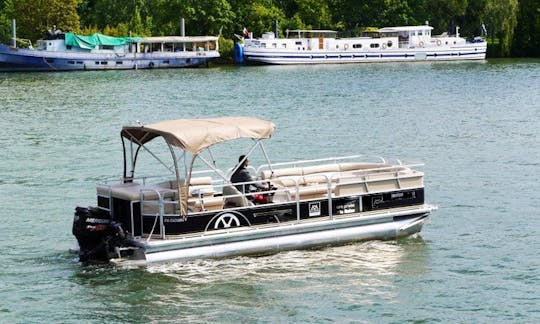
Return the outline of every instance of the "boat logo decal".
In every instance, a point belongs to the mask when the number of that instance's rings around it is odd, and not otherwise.
[[[214,229],[223,228],[229,228],[234,225],[235,227],[240,226],[240,222],[239,220],[234,214],[230,213],[226,213],[219,216],[214,225]]]
[[[320,216],[321,214],[321,209],[320,202],[310,202],[309,205],[309,216],[311,217],[316,216]]]
[[[242,214],[236,211],[225,211],[227,212],[222,212],[215,215],[206,225],[205,232],[210,228],[217,229],[229,228],[233,227],[246,226],[244,225],[251,226],[251,224],[247,218]]]
[[[345,214],[354,213],[356,210],[355,203],[354,201],[350,201],[343,204],[336,206],[337,213],[340,214]]]

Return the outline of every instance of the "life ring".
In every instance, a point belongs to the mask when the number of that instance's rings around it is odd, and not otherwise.
[[[422,41],[419,42],[419,47],[424,47],[424,42]]]
[[[346,45],[345,43],[344,48],[346,51],[349,47],[349,45],[347,44]]]
[[[382,43],[381,45],[382,49],[386,49],[387,47],[386,43]]]
[[[441,40],[437,40],[436,44],[438,45],[436,46],[441,46]]]

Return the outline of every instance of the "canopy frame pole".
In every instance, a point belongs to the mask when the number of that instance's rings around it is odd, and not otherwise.
[[[171,172],[173,172],[173,170],[171,168],[149,149],[142,144],[140,146],[146,151],[150,154],[159,162],[167,169]],[[176,168],[176,164],[175,162],[175,166]]]
[[[129,153],[130,161],[130,178],[133,179],[134,175],[135,164],[134,153],[133,141],[130,140],[130,155]]]
[[[271,172],[271,176],[275,175],[274,174],[274,171],[268,155],[264,146],[262,142],[260,142],[260,146],[267,163],[269,168]]]
[[[248,152],[242,160],[238,162],[238,163],[232,170],[230,176],[236,172],[245,161],[253,152],[256,148],[257,146],[261,147],[261,139],[254,139],[255,143]]]
[[[178,150],[183,153],[179,155],[176,155],[176,162],[173,158],[173,162],[175,165],[179,163],[180,159],[182,159],[183,157],[184,161],[185,161],[184,154],[185,156],[186,152],[182,150]],[[173,165],[172,164],[171,166],[167,168],[171,169],[175,166]],[[185,166],[185,162],[184,163]],[[185,169],[184,171],[186,171]]]
[[[210,151],[210,147],[208,147],[207,150],[211,158],[214,165],[217,169],[215,157],[213,155],[211,149]]]
[[[199,155],[198,154],[199,159],[205,163],[206,165],[227,182],[229,181],[229,179],[227,179],[226,173],[225,175],[222,170],[218,169],[215,165],[205,159],[203,156]]]
[[[150,154],[167,169],[172,173],[173,171],[171,167],[170,167],[166,164],[156,155],[149,149],[140,141],[127,131],[126,131],[130,136],[130,140],[132,143],[135,142],[139,145],[140,148],[142,148]],[[134,165],[133,163],[132,169],[132,173],[134,173]],[[145,135],[141,140],[144,140]],[[169,145],[169,143],[166,144]]]
[[[172,158],[174,162],[174,166],[177,185],[178,195],[179,199],[180,215],[184,218],[184,222],[185,220],[187,212],[187,200],[184,205],[184,202],[182,198],[182,187],[180,175],[178,165],[178,161],[173,146],[169,143],[167,142],[168,147],[172,156]],[[162,237],[164,240],[165,236],[165,230],[163,225],[161,229],[162,233]],[[163,215],[164,214],[160,213],[160,219],[161,217],[160,223],[163,224]]]
[[[188,190],[190,183],[193,167],[196,158],[197,158],[198,154],[194,154],[190,162],[189,169],[186,175],[184,182],[184,186],[178,186],[179,196],[180,209],[180,213],[183,218],[184,222],[186,220],[188,211],[188,199],[189,194]]]

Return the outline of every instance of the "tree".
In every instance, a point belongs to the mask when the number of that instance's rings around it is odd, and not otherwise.
[[[13,8],[11,0],[1,0],[0,3],[0,42],[4,44],[11,43],[11,22],[12,16],[9,11],[9,10]]]
[[[517,24],[518,4],[518,0],[486,0],[485,10],[487,18],[488,25],[492,31],[491,35],[498,37],[500,44],[500,55],[505,56],[509,55],[515,28]]]
[[[519,9],[517,23],[512,46],[512,56],[529,57],[533,56],[537,57],[540,56],[540,3],[536,0],[519,0]]]
[[[326,1],[316,0],[296,0],[297,7],[297,11],[295,14],[298,18],[304,24],[305,28],[312,29],[327,29],[332,28],[332,18],[329,7]]]
[[[181,17],[185,19],[185,28],[186,35],[218,35],[220,31],[229,33],[231,30],[235,15],[231,8],[231,6],[227,0],[159,0],[152,9],[155,20],[154,26],[160,26],[153,31],[157,34],[161,34],[164,32],[170,35],[179,33]]]
[[[464,16],[468,5],[468,0],[425,0],[425,12],[430,14],[430,16],[425,18],[434,26],[436,32],[442,32],[446,31],[453,34],[456,31],[451,27],[455,27],[460,18]]]
[[[236,18],[232,25],[232,33],[240,33],[245,26],[246,28],[255,35],[260,35],[265,32],[272,31],[277,19],[279,23],[283,28],[291,28],[283,10],[275,4],[275,1],[269,0],[253,0],[249,1],[237,0],[231,0],[231,6],[235,8]]]
[[[330,2],[329,6],[333,9],[334,14],[333,16],[335,25],[340,26],[345,30],[350,32],[351,34],[358,30],[359,27],[381,27],[383,20],[381,14],[385,8],[385,0],[329,0]]]
[[[24,38],[35,40],[40,38],[44,32],[54,27],[66,31],[71,31],[76,32],[80,29],[79,17],[77,10],[80,0],[13,0],[11,12],[13,16],[17,21],[17,34]]]
[[[422,10],[423,8],[421,0],[385,0],[385,8],[382,14],[379,27],[424,24],[426,18]]]
[[[476,0],[469,2],[465,15],[459,23],[462,31],[464,35],[478,36],[483,33],[482,24],[487,24],[487,18],[485,14],[485,10],[486,0]]]

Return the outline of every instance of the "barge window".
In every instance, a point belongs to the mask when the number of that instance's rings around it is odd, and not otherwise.
[[[106,61],[102,61],[101,63],[102,65],[106,65],[109,63]]]
[[[169,60],[165,60],[164,59],[163,64],[169,64]]]
[[[295,45],[302,45],[302,42],[301,41],[297,41],[296,40]]]
[[[69,64],[75,64],[75,61],[69,60],[66,62]]]
[[[373,48],[378,48],[379,46],[379,44],[377,43],[374,43],[370,44],[370,47]]]
[[[173,44],[171,43],[164,43],[164,51],[167,52],[173,52]]]
[[[117,66],[118,65],[122,65],[123,63],[123,61],[116,61]]]
[[[353,44],[353,46],[352,47],[356,49],[361,48],[362,48],[362,44]]]

